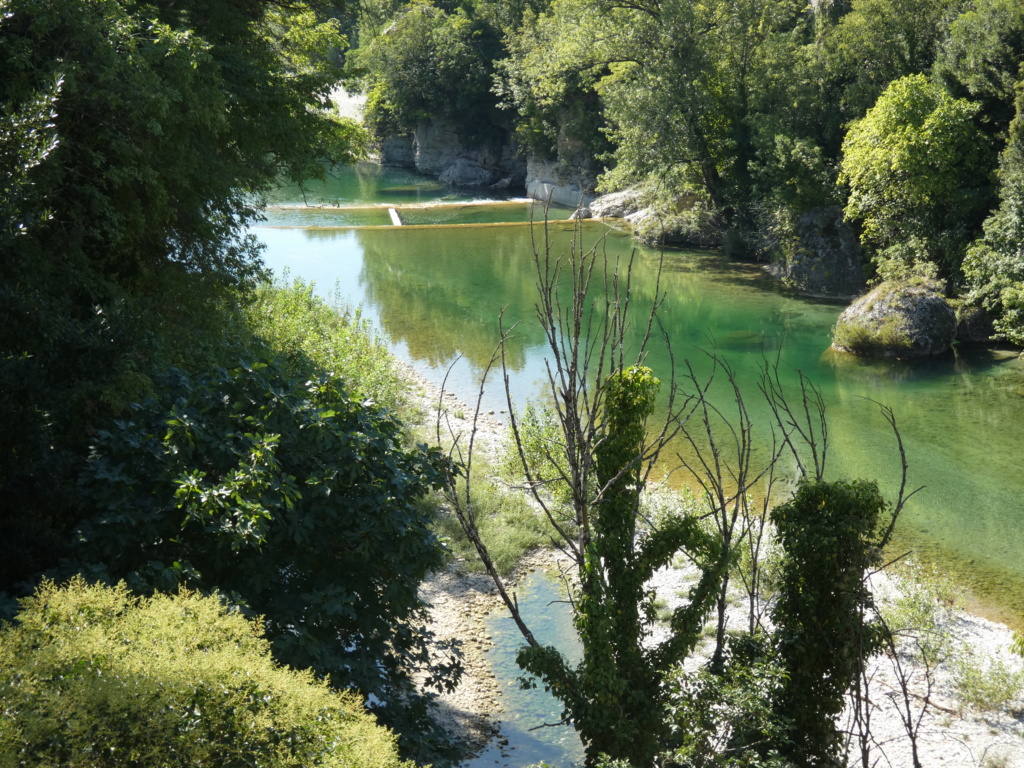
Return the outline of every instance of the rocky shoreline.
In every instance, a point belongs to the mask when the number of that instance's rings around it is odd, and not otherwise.
[[[501,692],[485,654],[494,645],[487,629],[487,617],[494,611],[505,611],[487,575],[466,573],[457,561],[423,583],[421,594],[430,606],[432,628],[439,638],[457,638],[463,642],[466,673],[457,691],[440,696],[437,717],[475,756],[491,744],[488,754],[502,757],[501,765],[515,766],[513,746],[502,732],[503,709]],[[1024,768],[1024,699],[1019,698],[1002,712],[975,712],[958,699],[954,671],[948,664],[928,684],[921,669],[912,670],[911,697],[918,706],[926,694],[932,703],[919,724],[918,750],[922,765],[975,766],[982,768]],[[884,754],[883,764],[900,767],[914,765],[899,708],[901,699],[891,660],[882,655],[872,661],[869,706],[873,739]],[[949,611],[948,628],[956,642],[971,647],[974,659],[1001,662],[1008,671],[1021,672],[1024,661],[1008,652],[1014,633],[1007,627],[961,611]],[[412,368],[405,367],[405,375],[410,384],[410,401],[424,416],[424,422],[433,425],[439,406],[456,430],[470,430],[472,409],[447,392],[443,398],[437,388]],[[664,569],[652,582],[660,600],[669,610],[677,604],[690,576],[684,570]],[[477,421],[477,444],[488,453],[498,452],[504,429],[499,414],[483,413]],[[543,550],[528,554],[511,580],[512,584],[532,570],[557,566],[557,553]],[[891,580],[882,580],[876,590],[883,597],[899,587]],[[901,663],[909,662],[901,652]]]

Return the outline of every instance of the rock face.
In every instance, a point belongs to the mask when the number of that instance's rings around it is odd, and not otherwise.
[[[593,191],[594,181],[581,172],[572,170],[564,164],[554,160],[547,160],[531,156],[527,158],[526,183],[526,190],[529,197],[539,201],[580,208],[588,208],[595,198]]]
[[[983,308],[974,306],[961,305],[956,307],[957,328],[956,335],[957,340],[966,343],[985,343],[991,340],[994,331],[992,318]]]
[[[880,285],[848,307],[839,318],[834,329],[832,347],[837,350],[863,356],[906,358],[934,355],[947,351],[954,341],[957,323],[954,310],[946,299],[929,284],[912,284],[887,282]]]
[[[525,164],[516,158],[515,151],[508,143],[494,142],[475,146],[466,145],[451,125],[443,121],[429,120],[420,123],[410,136],[391,137],[380,142],[376,148],[376,159],[380,164],[409,168],[423,174],[437,177],[443,182],[457,186],[474,187],[499,186],[504,189],[523,186],[526,173]]]
[[[789,285],[807,295],[835,298],[850,298],[860,293],[864,286],[861,250],[856,235],[843,219],[842,209],[838,207],[823,207],[804,212],[797,220],[795,238],[784,250],[783,259],[774,271]]]

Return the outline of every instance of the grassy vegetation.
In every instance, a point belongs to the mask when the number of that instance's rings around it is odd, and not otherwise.
[[[352,397],[373,400],[378,404],[393,410],[401,410],[405,404],[405,384],[383,339],[372,329],[359,310],[343,305],[335,290],[326,300],[314,293],[315,285],[299,279],[290,282],[287,272],[281,279],[257,287],[252,302],[243,309],[243,320],[255,338],[273,354],[282,357],[293,365],[302,366],[311,363],[344,379]]]
[[[876,327],[869,325],[864,321],[846,322],[836,325],[833,331],[833,343],[855,354],[868,354],[888,350],[909,349],[911,345],[910,340],[897,318],[891,317]]]
[[[474,482],[470,490],[470,498],[482,539],[488,548],[493,562],[502,576],[508,576],[522,557],[530,550],[547,544],[546,526],[523,494],[503,488],[496,481],[489,479],[490,473],[484,471],[474,475]],[[436,531],[445,541],[452,556],[460,558],[466,571],[479,573],[484,570],[473,546],[465,536],[459,522],[452,512],[441,509],[436,518]],[[465,494],[464,485],[459,492]]]
[[[997,657],[984,660],[978,652],[964,646],[953,665],[954,673],[954,683],[961,708],[968,707],[980,712],[997,712],[1010,709],[1012,704],[1019,699],[1024,688],[1024,671],[1012,667],[1005,661]]]

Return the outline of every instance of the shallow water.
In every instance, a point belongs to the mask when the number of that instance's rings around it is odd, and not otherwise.
[[[821,387],[830,418],[830,475],[875,478],[892,495],[900,478],[895,442],[875,403],[893,406],[911,463],[910,484],[927,486],[910,503],[900,526],[900,546],[911,547],[940,564],[983,598],[987,613],[1021,626],[1024,615],[1024,473],[1020,472],[1024,433],[1024,360],[985,350],[964,349],[933,360],[913,363],[860,361],[828,352],[830,330],[844,305],[805,299],[784,292],[755,265],[730,262],[711,252],[665,251],[661,287],[666,296],[661,315],[675,358],[659,345],[652,346],[647,362],[663,380],[683,375],[686,358],[702,376],[711,369],[702,349],[713,347],[732,365],[759,435],[767,440],[770,415],[757,391],[758,367],[766,356],[779,356],[785,378],[791,385],[799,368]],[[543,339],[534,319],[533,246],[543,239],[543,229],[526,225],[343,229],[278,229],[287,217],[271,208],[267,226],[253,230],[267,244],[266,261],[271,268],[315,281],[325,293],[336,286],[344,300],[359,305],[386,337],[395,353],[439,383],[452,365],[448,384],[463,400],[474,401],[478,378],[494,351],[501,311],[506,327],[521,320],[509,349],[513,396],[519,405],[541,393],[545,375]],[[591,221],[582,228],[588,245],[601,238],[608,256],[626,258],[635,250],[633,298],[636,305],[652,300],[659,253],[634,246],[628,235]],[[421,203],[436,199],[443,190],[410,191],[407,177],[378,170],[338,185],[356,202],[374,205],[404,196]],[[572,227],[561,221],[551,226],[554,255],[569,248]],[[498,411],[507,407],[497,385],[488,388],[485,407]],[[726,408],[731,401],[727,387],[715,386],[716,402]],[[281,193],[278,204],[295,204],[295,197]],[[670,451],[664,469],[678,465]],[[680,472],[671,481],[687,482]]]
[[[578,735],[570,725],[560,724],[561,707],[555,698],[540,687],[523,690],[518,681],[525,675],[515,664],[516,655],[523,642],[521,634],[502,606],[487,619],[487,631],[495,644],[486,654],[500,689],[503,707],[501,730],[508,745],[492,742],[477,758],[463,763],[463,768],[489,768],[493,766],[526,766],[543,760],[554,766],[566,768],[582,761],[583,751]],[[516,590],[522,616],[540,643],[554,645],[573,662],[579,661],[581,650],[561,586],[554,576],[543,571],[527,574]]]

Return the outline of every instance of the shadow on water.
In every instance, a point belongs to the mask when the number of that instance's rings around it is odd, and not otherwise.
[[[481,755],[464,763],[463,768],[519,767],[545,761],[551,765],[566,768],[583,760],[583,750],[577,734],[570,725],[544,727],[544,723],[559,723],[561,707],[558,701],[540,686],[534,689],[523,690],[517,682],[524,674],[515,664],[516,653],[524,641],[516,626],[503,607],[493,613],[487,621],[487,631],[494,644],[487,655],[499,687],[504,712],[500,714],[502,738],[508,740],[507,746],[493,741]],[[578,661],[581,650],[572,622],[570,607],[564,600],[563,588],[554,575],[543,571],[535,571],[524,578],[516,591],[523,616],[540,643],[554,645],[573,662]]]

